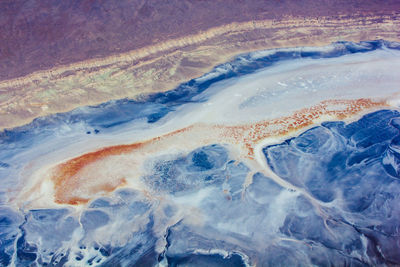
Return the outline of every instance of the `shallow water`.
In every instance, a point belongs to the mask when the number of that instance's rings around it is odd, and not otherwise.
[[[0,195],[0,265],[111,266],[165,266],[223,266],[384,265],[400,265],[399,220],[399,151],[398,147],[400,118],[398,107],[400,45],[383,41],[357,43],[342,42],[319,48],[299,48],[262,51],[240,56],[231,62],[217,67],[210,73],[188,82],[169,92],[145,96],[138,100],[119,100],[37,119],[30,124],[2,132],[0,136],[0,177],[2,184]]]

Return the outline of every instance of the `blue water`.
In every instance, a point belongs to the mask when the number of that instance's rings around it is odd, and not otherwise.
[[[125,123],[137,120],[146,119],[148,123],[153,123],[158,121],[170,112],[174,111],[179,106],[194,101],[193,98],[201,93],[217,82],[231,78],[237,77],[256,72],[256,71],[282,61],[304,58],[327,58],[338,57],[349,54],[370,52],[381,48],[400,50],[400,43],[390,42],[381,40],[356,43],[348,42],[337,42],[332,44],[332,48],[328,50],[304,51],[300,48],[292,51],[282,51],[278,49],[274,52],[266,56],[257,58],[250,54],[241,55],[231,62],[217,66],[214,70],[207,74],[209,78],[203,79],[193,79],[185,83],[170,91],[141,96],[136,100],[123,99],[109,102],[95,106],[78,108],[70,112],[56,114],[36,119],[32,123],[9,130],[0,131],[0,149],[4,151],[10,143],[23,148],[29,147],[33,143],[36,138],[44,138],[53,134],[58,129],[64,125],[71,125],[82,123],[91,131],[97,130],[100,134],[103,129],[115,127]],[[19,145],[20,141],[24,145]]]
[[[400,115],[398,111],[388,110],[383,110],[365,116],[358,121],[347,125],[341,122],[327,122],[281,144],[264,148],[264,153],[270,167],[282,178],[306,190],[315,198],[323,203],[335,203],[325,207],[324,211],[334,225],[342,225],[354,229],[352,236],[346,235],[348,241],[352,240],[360,242],[359,237],[364,236],[367,241],[367,254],[372,260],[372,264],[400,264],[400,258],[400,208],[398,204],[400,200],[400,177],[398,172],[400,165],[400,151],[397,146],[400,135],[399,129]],[[324,242],[322,235],[313,235],[309,228],[319,229],[312,223],[306,225],[303,218],[296,219],[303,221],[299,227],[300,222],[295,219],[289,219],[282,229],[286,233],[291,236]],[[341,244],[341,247],[329,245],[344,252],[356,249],[359,244]],[[337,231],[337,236],[344,235]]]
[[[1,245],[0,261],[3,266],[10,263],[15,243],[17,248],[16,259],[17,266],[27,266],[33,263],[61,266],[70,256],[87,264],[102,264],[106,266],[114,266],[121,262],[125,265],[151,266],[160,261],[167,261],[170,266],[244,266],[246,257],[268,266],[289,266],[313,264],[320,266],[363,266],[387,264],[400,265],[399,241],[400,215],[399,139],[400,113],[393,110],[383,110],[366,115],[355,122],[346,125],[342,122],[326,122],[280,144],[265,147],[263,151],[269,165],[279,176],[309,193],[312,198],[286,189],[259,173],[253,175],[253,183],[244,190],[242,185],[249,170],[245,165],[229,159],[226,149],[219,145],[208,146],[197,149],[186,156],[167,161],[160,159],[155,165],[154,174],[141,178],[152,186],[154,190],[184,197],[208,188],[211,192],[200,204],[199,209],[206,215],[206,224],[199,226],[188,223],[184,219],[169,227],[164,237],[166,244],[163,253],[156,253],[155,248],[158,239],[153,231],[155,217],[160,216],[154,209],[158,204],[145,201],[140,192],[126,189],[115,192],[113,196],[100,198],[92,202],[78,219],[71,215],[72,209],[52,209],[32,210],[23,215],[4,206],[0,208]],[[148,218],[132,236],[124,246],[118,247],[103,243],[95,243],[95,229],[112,224],[121,219],[128,223],[144,217]],[[72,234],[77,228],[84,232],[79,247],[74,250],[59,250],[63,243],[72,240]],[[163,213],[169,218],[177,211],[173,207],[166,207]],[[90,258],[85,258],[83,251],[94,248],[97,254]],[[227,256],[213,252],[203,253],[212,249],[226,251]],[[273,223],[278,215],[283,217],[279,224]],[[217,227],[222,223],[228,223],[230,228]],[[287,195],[279,202],[275,202],[283,195]],[[42,241],[36,244],[39,237]]]
[[[0,190],[0,266],[8,266],[12,261],[18,266],[63,266],[70,258],[80,265],[126,266],[152,266],[161,261],[171,266],[242,266],[256,262],[261,266],[355,266],[400,265],[400,112],[393,110],[382,110],[366,115],[354,123],[326,122],[282,143],[263,148],[265,159],[271,169],[283,179],[301,189],[300,191],[285,189],[260,173],[253,174],[253,183],[244,189],[243,184],[250,170],[245,164],[233,160],[222,144],[201,147],[185,155],[167,159],[154,159],[152,173],[140,179],[154,191],[189,201],[202,191],[205,198],[195,197],[203,224],[194,224],[188,219],[184,218],[169,226],[162,236],[156,229],[179,212],[175,206],[147,200],[142,192],[129,189],[119,190],[109,196],[96,199],[77,218],[72,208],[31,210],[24,212],[8,207],[3,197],[8,184]],[[337,42],[330,51],[277,51],[267,56],[255,59],[250,55],[244,55],[215,69],[213,78],[202,80],[194,79],[169,92],[144,96],[139,100],[120,100],[37,119],[30,124],[0,133],[0,179],[4,180],[15,167],[9,159],[31,147],[39,140],[53,137],[60,127],[83,124],[83,134],[100,135],[105,131],[136,120],[145,120],[150,124],[158,121],[179,106],[192,101],[195,97],[218,81],[251,73],[282,60],[301,58],[324,58],[371,51],[383,48],[400,49],[400,45],[383,41],[357,43]],[[123,245],[104,241],[97,234],[99,229],[114,229],[112,225],[118,225],[115,236],[122,232],[127,240]],[[160,239],[164,249],[159,250]],[[77,232],[79,237],[76,245]]]

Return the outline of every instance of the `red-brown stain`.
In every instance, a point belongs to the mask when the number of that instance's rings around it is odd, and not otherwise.
[[[79,173],[82,169],[90,164],[97,162],[111,156],[129,154],[135,151],[139,151],[149,144],[156,144],[161,140],[176,136],[185,132],[201,130],[212,131],[219,130],[220,135],[216,138],[215,142],[222,142],[240,145],[246,152],[246,156],[251,159],[254,159],[254,149],[256,144],[267,137],[274,136],[283,136],[300,129],[311,125],[322,116],[328,115],[333,116],[338,119],[344,119],[367,109],[386,105],[385,102],[374,102],[369,99],[359,99],[355,100],[326,100],[315,106],[302,109],[289,116],[276,119],[263,121],[252,124],[241,125],[237,126],[211,125],[199,125],[183,128],[167,134],[142,142],[125,145],[120,145],[108,147],[76,157],[57,166],[52,177],[55,190],[55,201],[60,204],[67,204],[74,205],[87,203],[91,199],[77,196],[77,192],[82,185],[88,181],[80,178]],[[91,176],[89,191],[90,194],[105,193],[111,192],[118,188],[127,184],[127,180],[123,177],[110,179],[110,181],[99,180],[94,182]],[[170,144],[173,145],[173,139]]]
[[[177,130],[160,137],[158,137],[142,142],[124,145],[120,145],[108,147],[76,157],[57,166],[54,171],[52,178],[51,178],[54,184],[55,194],[55,202],[61,204],[69,204],[71,205],[84,204],[90,201],[90,199],[76,196],[76,192],[82,185],[81,183],[87,181],[80,179],[79,172],[85,167],[108,157],[132,153],[133,151],[138,150],[148,145],[159,141],[164,138],[179,134],[189,130],[191,127],[181,129]],[[99,192],[107,193],[112,191],[127,184],[127,180],[123,177],[115,178],[111,181],[99,181],[90,187],[89,193],[95,194]]]
[[[143,143],[135,143],[135,144],[112,146],[93,152],[88,153],[70,160],[57,166],[52,177],[55,190],[55,202],[61,204],[69,204],[74,205],[87,203],[90,199],[75,196],[74,192],[81,187],[81,180],[78,174],[85,166],[110,156],[127,154],[143,146]],[[117,188],[126,184],[126,179],[121,177],[115,180],[107,182],[103,181],[91,187],[90,193],[103,192],[112,192]]]

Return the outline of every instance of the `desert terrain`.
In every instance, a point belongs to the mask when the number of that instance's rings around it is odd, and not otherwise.
[[[318,46],[344,40],[357,42],[363,40],[384,39],[390,41],[400,41],[400,1],[223,1],[168,1],[168,4],[157,1],[123,0],[117,4],[97,1],[40,2],[19,1],[3,1],[0,5],[0,22],[3,26],[0,31],[0,129],[11,128],[25,124],[40,116],[68,111],[81,106],[98,104],[114,99],[128,98],[135,99],[144,94],[170,90],[185,81],[198,77],[239,54],[264,49],[303,46]]]

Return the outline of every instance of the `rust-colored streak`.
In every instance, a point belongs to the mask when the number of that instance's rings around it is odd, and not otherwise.
[[[94,184],[88,187],[88,193],[95,194],[101,192],[106,193],[111,192],[118,188],[127,184],[125,177],[115,177],[109,181],[93,181],[96,177],[85,177],[83,180],[79,173],[85,167],[93,163],[98,162],[109,157],[132,153],[152,143],[155,143],[168,137],[183,133],[192,128],[190,127],[177,130],[160,137],[158,137],[142,142],[124,145],[120,145],[108,147],[76,157],[57,166],[54,170],[52,178],[55,190],[55,202],[61,204],[67,204],[74,205],[87,203],[91,199],[86,197],[78,196],[75,194],[83,185],[82,183],[92,182]]]
[[[324,116],[328,116],[334,119],[344,119],[365,110],[386,105],[386,102],[375,102],[369,99],[359,99],[355,100],[326,100],[315,106],[297,111],[290,116],[248,124],[236,126],[196,124],[189,127],[183,128],[149,140],[132,144],[107,147],[97,151],[85,154],[62,163],[55,168],[51,178],[54,184],[56,203],[74,205],[87,203],[95,194],[112,192],[117,188],[127,185],[127,181],[123,174],[116,174],[104,179],[98,179],[95,174],[84,176],[82,170],[89,165],[96,163],[107,164],[104,160],[113,156],[137,154],[152,153],[157,150],[148,150],[149,145],[153,144],[157,147],[161,142],[163,146],[171,147],[178,142],[189,139],[198,146],[206,145],[210,143],[224,143],[239,146],[247,158],[254,159],[255,147],[260,141],[272,136],[282,136],[311,125]],[[129,164],[128,156],[123,164]],[[83,187],[85,191],[85,195],[80,194]]]
[[[235,143],[242,144],[247,151],[247,156],[252,159],[254,158],[254,147],[258,142],[271,136],[283,136],[300,129],[314,124],[314,121],[319,119],[323,116],[329,116],[341,120],[356,114],[364,110],[372,108],[386,105],[385,101],[375,102],[369,99],[363,99],[349,100],[326,100],[315,106],[297,111],[293,115],[272,120],[264,121],[253,124],[227,127],[221,126],[215,126],[225,128],[223,135],[226,140],[233,138]]]
[[[117,155],[126,154],[132,151],[132,150],[140,148],[144,143],[135,143],[133,144],[125,145],[121,145],[104,148],[100,150],[93,152],[88,153],[78,157],[72,159],[64,163],[60,164],[56,171],[56,175],[52,177],[54,181],[57,185],[62,185],[62,182],[65,181],[66,177],[72,177],[76,175],[82,168],[92,163],[102,159],[109,156]]]
[[[135,144],[112,146],[74,158],[60,165],[56,168],[52,178],[55,190],[55,202],[61,204],[69,204],[73,205],[86,203],[91,199],[75,195],[75,193],[86,181],[81,179],[79,173],[85,166],[111,156],[116,155],[121,155],[129,153],[136,149],[138,149],[143,146],[143,143],[135,143]],[[117,178],[111,181],[100,181],[89,188],[89,193],[95,194],[99,192],[103,192],[105,193],[114,191],[117,188],[126,185],[126,179],[122,177],[121,178]]]

